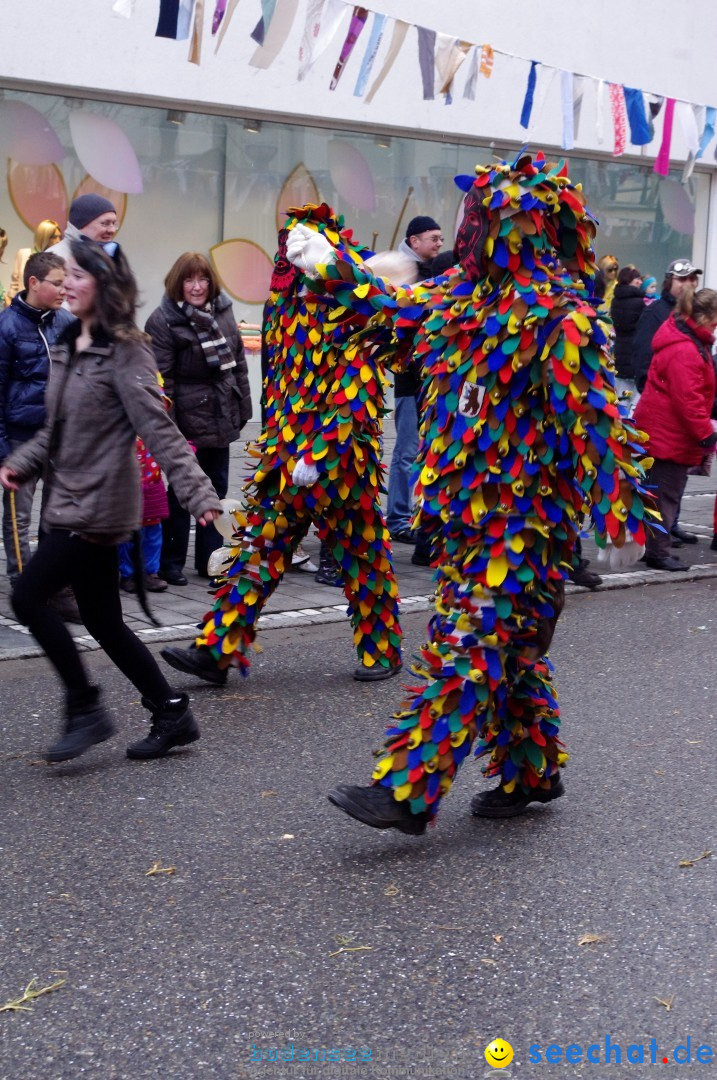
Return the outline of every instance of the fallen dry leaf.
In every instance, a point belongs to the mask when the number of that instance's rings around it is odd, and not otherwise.
[[[497,961],[491,958],[481,958],[481,962],[487,965],[497,965]]]
[[[692,859],[683,859],[678,862],[678,867],[683,868],[688,868],[694,866],[695,863],[708,858],[712,856],[713,852],[710,850],[706,850],[700,855]]]
[[[391,883],[384,891],[384,895],[392,897],[395,896],[400,895],[401,889],[395,885]]]
[[[493,934],[493,939],[496,943],[500,943],[503,939],[503,935],[499,934]]]
[[[663,1006],[667,1011],[671,1011],[675,1000],[675,996],[673,995],[667,998],[662,998],[656,997],[655,999],[657,1003]]]
[[[150,869],[146,872],[145,876],[153,876],[163,874],[172,875],[176,873],[176,867],[172,866],[163,868],[160,861],[155,861]]]
[[[32,979],[19,998],[11,1000],[0,1007],[0,1012],[11,1011],[32,1011],[25,1003],[58,989],[65,984],[66,980],[62,979],[48,986],[37,989],[33,988],[37,980]]]
[[[583,946],[604,943],[608,940],[607,936],[599,933],[585,933],[578,941],[578,946]]]

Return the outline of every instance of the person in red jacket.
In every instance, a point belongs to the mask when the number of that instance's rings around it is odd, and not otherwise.
[[[678,299],[676,310],[658,330],[653,339],[653,357],[644,391],[636,407],[633,419],[636,426],[649,435],[648,452],[655,460],[648,477],[648,484],[655,486],[658,505],[665,531],[652,530],[647,539],[645,560],[649,567],[672,571],[685,569],[687,565],[671,554],[670,532],[678,510],[690,466],[699,465],[717,444],[717,437],[711,418],[715,400],[715,372],[712,355],[717,317],[717,292],[710,289],[695,290],[688,285]]]

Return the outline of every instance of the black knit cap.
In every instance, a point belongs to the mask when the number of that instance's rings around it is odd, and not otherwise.
[[[416,216],[408,224],[406,231],[406,240],[412,236],[421,234],[429,231],[440,230],[440,227],[436,221],[429,216]]]

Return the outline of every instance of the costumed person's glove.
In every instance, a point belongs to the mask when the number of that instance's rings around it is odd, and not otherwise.
[[[310,487],[314,485],[319,478],[319,473],[315,465],[307,463],[303,458],[299,460],[292,473],[292,483],[299,487]]]
[[[645,552],[645,547],[635,541],[626,540],[622,547],[616,547],[608,537],[607,546],[598,550],[597,562],[602,563],[607,562],[610,569],[618,570],[623,569],[640,561]]]
[[[288,260],[304,273],[311,277],[316,276],[316,267],[333,261],[335,256],[335,250],[322,234],[303,225],[299,224],[290,230],[287,240],[286,253]]]
[[[230,542],[231,546],[238,546],[238,541],[235,535],[237,527],[237,521],[234,515],[242,509],[241,503],[234,499],[226,498],[221,501],[222,513],[214,522],[215,527],[226,541]]]

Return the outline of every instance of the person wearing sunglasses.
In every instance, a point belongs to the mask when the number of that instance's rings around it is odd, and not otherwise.
[[[0,468],[0,484],[11,492],[38,475],[43,476],[42,536],[36,552],[14,587],[11,600],[17,619],[29,628],[59,675],[66,694],[65,719],[60,737],[45,754],[49,763],[73,759],[114,734],[115,724],[60,616],[47,605],[47,599],[66,584],[73,587],[84,625],[116,666],[134,684],[152,718],[148,735],[126,749],[130,759],[163,757],[173,747],[193,743],[200,735],[186,695],[173,691],[152,654],[123,621],[119,587],[118,544],[139,531],[141,515],[140,477],[135,454],[136,438],[139,434],[167,475],[181,501],[203,526],[221,514],[221,503],[186,442],[168,416],[158,385],[154,356],[134,320],[138,285],[118,244],[73,241],[65,281],[67,301],[75,320],[61,335],[52,352],[52,369],[48,386],[46,423],[34,438],[13,452]],[[140,601],[147,607],[143,591],[138,587]]]
[[[688,258],[679,258],[670,263],[665,274],[659,299],[646,306],[640,317],[635,332],[633,344],[633,365],[635,382],[638,395],[644,391],[653,355],[653,340],[658,330],[675,311],[682,292],[688,287],[692,292],[697,288],[702,270],[694,266]],[[671,529],[673,547],[680,547],[686,544],[695,544],[699,541],[696,534],[682,528],[679,519],[679,507]]]
[[[613,255],[605,255],[599,261],[598,266],[605,278],[605,291],[603,299],[602,309],[605,313],[609,313],[617,283],[619,270],[619,266],[617,258]]]

